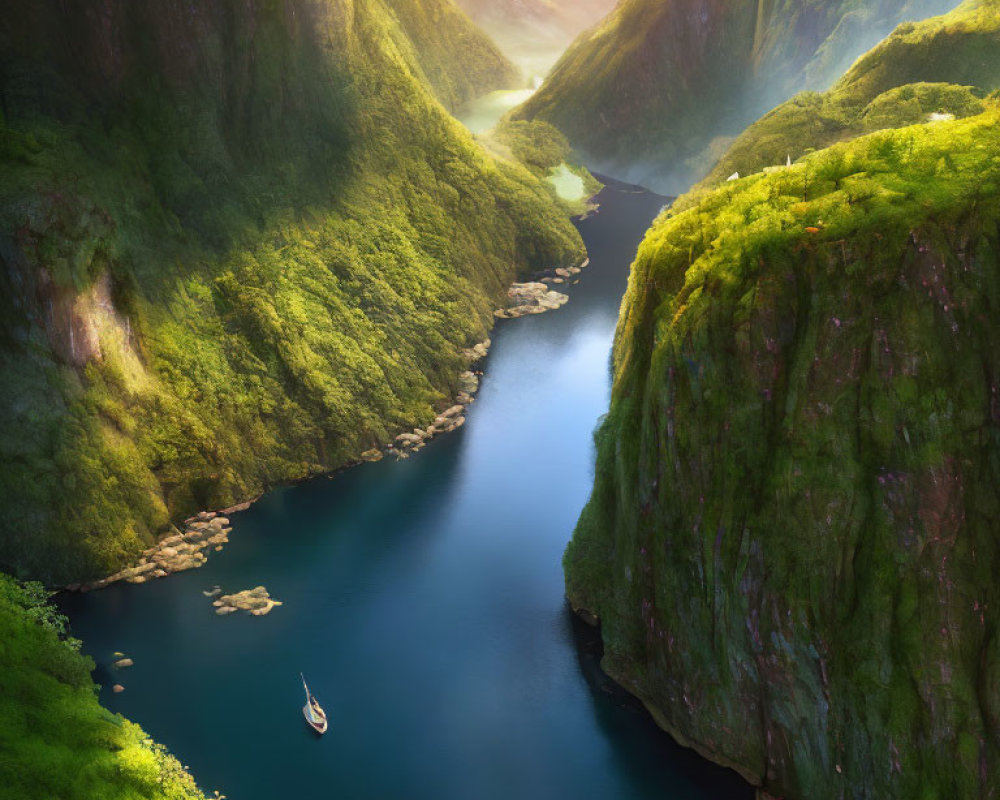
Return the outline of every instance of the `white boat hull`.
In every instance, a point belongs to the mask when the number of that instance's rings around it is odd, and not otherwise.
[[[303,714],[305,719],[311,728],[319,734],[324,734],[328,727],[328,719],[324,716],[317,719],[311,711],[309,704],[306,704],[303,708]]]

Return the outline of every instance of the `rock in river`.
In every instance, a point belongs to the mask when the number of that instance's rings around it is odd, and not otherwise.
[[[280,601],[272,599],[265,587],[259,586],[255,588],[228,595],[223,595],[213,602],[216,609],[216,614],[223,615],[233,613],[238,610],[244,610],[255,616],[267,615],[274,607],[282,605]]]
[[[509,302],[508,307],[495,312],[496,318],[507,319],[541,313],[559,308],[570,300],[567,295],[552,290],[544,283],[538,282],[514,283],[508,291]]]

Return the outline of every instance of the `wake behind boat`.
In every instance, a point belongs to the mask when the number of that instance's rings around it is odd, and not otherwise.
[[[328,727],[328,720],[325,712],[316,699],[310,692],[303,676],[300,672],[306,695],[306,703],[303,707],[303,713],[307,722],[314,731],[321,735],[325,733]]]

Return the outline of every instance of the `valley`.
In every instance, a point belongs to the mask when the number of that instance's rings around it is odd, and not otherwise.
[[[553,797],[797,800],[995,798],[1000,784],[1000,656],[997,627],[1000,412],[995,314],[1000,295],[1000,0],[585,0],[337,0],[76,5],[18,0],[0,22],[0,399],[6,424],[0,443],[0,796],[45,800]]]

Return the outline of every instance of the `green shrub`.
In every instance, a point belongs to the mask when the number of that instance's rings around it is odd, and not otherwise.
[[[79,643],[66,637],[65,621],[48,602],[48,594],[37,584],[21,584],[0,574],[0,779],[2,796],[27,800],[201,800],[204,796],[184,768],[163,747],[152,742],[138,726],[100,707],[90,675],[94,662],[78,653]]]

